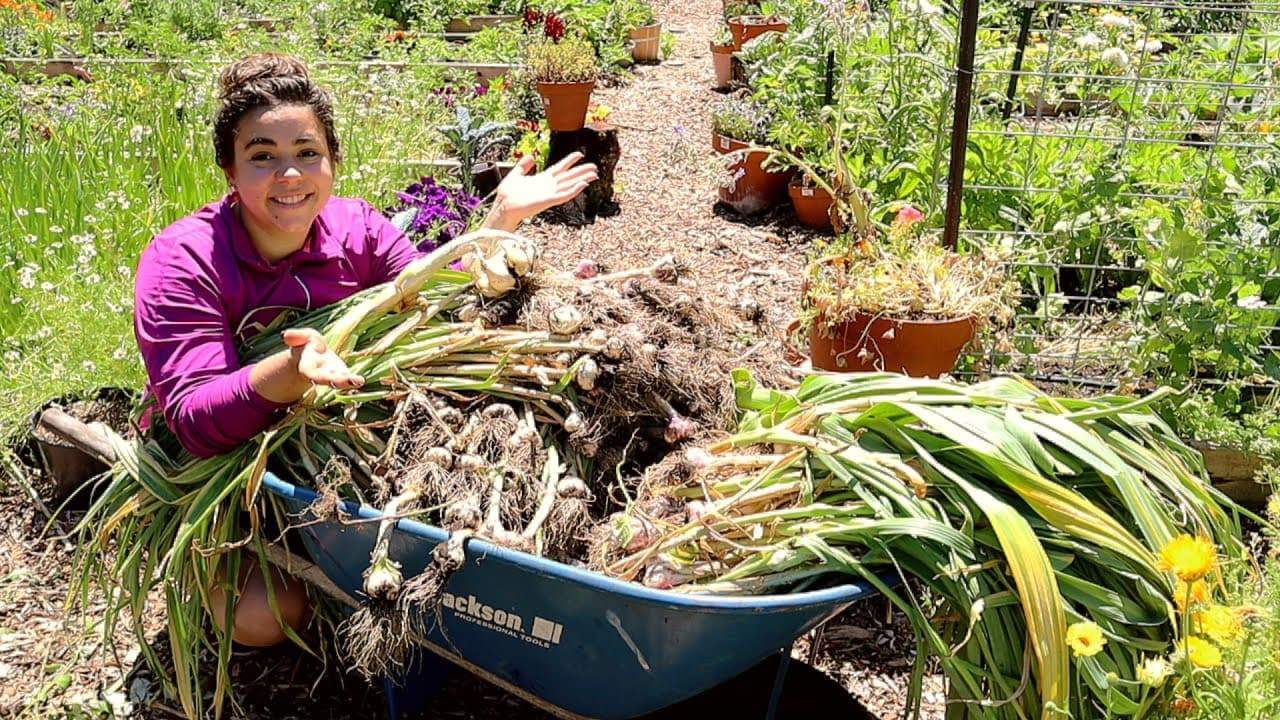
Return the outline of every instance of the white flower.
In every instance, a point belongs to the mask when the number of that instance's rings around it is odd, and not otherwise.
[[[38,215],[46,215],[48,211],[42,207],[35,207],[34,212]]]
[[[65,230],[61,225],[52,225],[49,227],[49,231],[56,234],[61,233]]]
[[[1127,67],[1129,63],[1129,56],[1125,51],[1117,47],[1109,47],[1102,51],[1100,58],[1102,62],[1112,67],[1119,68]]]
[[[1267,307],[1267,303],[1258,295],[1255,294],[1238,298],[1236,303],[1238,307],[1245,309],[1254,310],[1261,309]]]
[[[82,364],[83,369],[91,373],[97,371],[97,366],[93,361],[89,360],[84,360]]]
[[[1102,38],[1090,31],[1086,34],[1075,39],[1077,46],[1083,49],[1094,49],[1102,46],[1103,42]]]
[[[1145,54],[1158,52],[1162,50],[1163,46],[1160,40],[1152,39],[1136,42],[1136,48],[1138,52]]]
[[[913,14],[919,15],[923,17],[928,17],[941,15],[943,11],[942,8],[931,3],[930,0],[911,0],[906,4],[906,9]]]
[[[38,270],[38,266],[28,264],[19,270],[18,277],[20,286],[25,289],[30,289],[35,287],[35,277]]]
[[[129,131],[130,139],[133,144],[140,144],[144,138],[152,133],[148,127],[141,125],[133,125]]]
[[[29,211],[25,208],[20,207],[15,209],[15,214],[19,217],[24,217],[29,215]]]
[[[1127,28],[1132,25],[1132,21],[1126,16],[1122,14],[1109,12],[1102,15],[1100,19],[1103,26],[1109,28]]]
[[[45,292],[52,292],[55,288],[54,284],[48,281],[45,281],[40,284],[40,289]]]

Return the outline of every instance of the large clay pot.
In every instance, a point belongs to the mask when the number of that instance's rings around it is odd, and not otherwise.
[[[745,42],[767,32],[783,32],[790,26],[787,21],[775,15],[742,15],[731,18],[727,21],[734,40],[735,50],[740,49]]]
[[[632,42],[631,49],[631,57],[637,62],[654,62],[659,61],[661,24],[656,22],[652,24],[636,28],[629,31],[629,37]]]
[[[710,47],[712,53],[715,75],[715,88],[720,89],[728,88],[731,83],[733,70],[732,65],[734,48],[733,44],[719,45],[712,43]]]
[[[972,317],[948,320],[901,320],[859,312],[851,321],[832,324],[816,320],[811,327],[809,335],[811,360],[814,368],[843,372],[883,371],[904,373],[914,377],[935,377],[951,371],[963,348],[975,335],[975,326]]]
[[[806,185],[799,178],[789,183],[788,190],[797,218],[804,225],[817,229],[830,230],[833,226],[830,215],[832,206],[834,202],[833,196],[824,188],[814,185]]]
[[[788,171],[771,172],[763,169],[762,164],[768,155],[762,151],[751,151],[726,170],[735,176],[728,186],[719,187],[719,199],[743,215],[757,214],[777,205],[783,198],[792,173]],[[750,144],[717,134],[713,134],[713,145],[718,152],[725,154],[748,148]]]
[[[576,131],[583,128],[592,90],[594,86],[594,81],[571,83],[551,83],[538,81],[537,87],[542,98],[549,129],[553,131]]]

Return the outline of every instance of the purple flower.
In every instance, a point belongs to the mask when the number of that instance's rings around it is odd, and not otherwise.
[[[464,232],[471,216],[480,205],[481,199],[458,189],[454,190],[438,184],[433,177],[422,177],[419,182],[412,183],[403,191],[397,191],[396,196],[402,203],[387,209],[388,215],[400,215],[409,210],[414,211],[404,230],[407,236],[423,251],[428,251],[448,242]]]

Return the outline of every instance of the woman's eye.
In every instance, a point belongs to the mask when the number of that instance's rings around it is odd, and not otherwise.
[[[299,153],[300,157],[311,158],[318,157],[319,153],[313,149],[304,149]]]
[[[250,160],[254,162],[262,162],[269,161],[272,157],[269,153],[261,152],[255,154],[251,156]]]

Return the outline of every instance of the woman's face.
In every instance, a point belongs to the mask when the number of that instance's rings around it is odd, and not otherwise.
[[[333,167],[323,128],[310,107],[304,105],[288,104],[253,110],[240,121],[234,141],[234,158],[231,166],[224,171],[239,196],[240,216],[256,248],[267,260],[278,260],[301,248],[305,243],[313,222],[331,195],[333,184]]]

